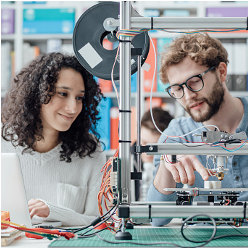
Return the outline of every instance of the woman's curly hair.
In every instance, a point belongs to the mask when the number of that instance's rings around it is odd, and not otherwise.
[[[30,151],[34,150],[34,143],[43,138],[42,134],[43,128],[40,114],[42,104],[48,104],[52,96],[55,95],[55,85],[58,79],[59,73],[63,68],[71,68],[80,73],[84,81],[85,87],[85,96],[83,100],[83,108],[78,116],[71,126],[69,130],[63,132],[59,132],[59,139],[62,143],[60,154],[60,160],[64,160],[71,163],[71,156],[74,152],[82,158],[95,152],[100,141],[100,135],[96,132],[97,118],[98,112],[97,107],[103,96],[99,87],[92,75],[83,68],[77,60],[75,56],[70,56],[59,53],[51,53],[39,57],[31,62],[28,66],[22,69],[20,73],[13,79],[12,85],[5,98],[2,107],[2,136],[6,141],[11,141],[14,146],[20,146],[24,147],[23,151]]]
[[[201,65],[204,65],[210,68],[213,66],[217,67],[221,62],[228,64],[228,53],[219,40],[211,37],[206,34],[202,33],[197,33],[193,34],[189,34],[181,36],[175,39],[162,55],[161,60],[160,77],[163,83],[169,83],[168,77],[166,73],[167,67],[173,65],[180,63],[182,60],[188,56],[195,62]]]

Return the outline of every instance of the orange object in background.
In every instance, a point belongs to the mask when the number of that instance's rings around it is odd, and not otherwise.
[[[1,221],[10,221],[10,216],[9,211],[1,211]],[[1,229],[7,229],[8,227],[9,226],[1,225]]]
[[[111,107],[110,112],[110,148],[113,149],[117,149],[119,146],[119,133],[118,129],[119,125],[119,108],[117,107]]]

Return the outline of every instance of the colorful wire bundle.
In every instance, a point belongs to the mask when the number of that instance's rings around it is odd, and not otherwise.
[[[118,153],[119,153],[118,149],[117,149],[113,157],[109,159],[103,167],[102,166],[101,172],[103,172],[102,182],[99,193],[98,194],[98,205],[100,216],[103,216],[103,209],[102,204],[104,204],[106,210],[108,211],[113,205],[112,203],[114,198],[110,183],[110,175],[112,171],[112,163],[113,159],[118,157]],[[114,214],[113,214],[109,217],[115,222],[120,222],[120,219]],[[113,228],[112,224],[111,224],[106,221],[104,222],[108,228],[112,230]]]
[[[116,33],[116,37],[117,37],[119,41],[120,39],[120,37],[133,37],[137,35],[142,33],[144,31],[142,30],[135,30],[129,29],[131,30],[120,30]]]
[[[58,230],[52,229],[54,230],[49,229],[37,228],[28,228],[12,222],[6,221],[1,221],[1,224],[24,232],[29,233],[33,235],[36,235],[47,238],[50,240],[55,239],[53,238],[58,238],[58,236],[62,236],[66,238],[68,240],[75,237],[75,235],[74,233],[62,230]]]

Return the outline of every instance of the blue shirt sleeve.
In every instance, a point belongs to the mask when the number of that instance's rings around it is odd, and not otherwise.
[[[226,174],[222,183],[222,187],[228,188],[231,187],[248,187],[248,156],[244,155],[236,155],[229,158],[226,167],[228,170]],[[173,119],[167,128],[161,136],[158,142],[161,143],[165,142],[169,143],[174,142],[186,142],[177,137],[174,139],[175,141],[169,139],[166,142],[167,134],[168,135],[178,136],[182,135],[199,128],[201,129],[196,131],[197,135],[198,134],[208,129],[202,128],[204,124],[195,122],[190,118],[180,117],[182,118]],[[165,195],[161,193],[155,188],[153,182],[148,190],[147,201],[176,201],[177,197],[175,193],[169,195]],[[245,131],[248,136],[248,102],[247,98],[240,98],[243,104],[244,108],[244,115],[236,131],[237,132]],[[171,221],[171,218],[152,218],[152,226],[161,226],[167,224]],[[195,182],[193,187],[204,187],[204,182],[200,175],[195,171]],[[154,158],[154,162],[155,168],[153,173],[155,178],[160,162],[160,155],[156,155]],[[211,160],[207,160],[206,156],[196,156],[205,167],[207,163],[212,164]],[[199,138],[193,136],[193,132],[184,138],[193,143],[199,141]],[[240,192],[238,200],[244,201],[248,200],[248,192]],[[194,198],[198,201],[199,200],[204,200],[204,197],[198,196]],[[181,183],[176,183],[178,188],[183,186]],[[211,180],[216,177],[210,177],[210,181]]]

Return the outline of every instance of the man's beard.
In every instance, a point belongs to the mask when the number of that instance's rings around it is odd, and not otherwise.
[[[197,122],[204,122],[208,120],[219,111],[221,105],[224,99],[224,89],[218,78],[219,77],[215,77],[217,78],[211,93],[210,94],[207,98],[202,98],[194,101],[197,102],[203,102],[207,103],[208,106],[208,110],[204,113],[197,114],[193,115],[192,112],[189,107],[186,107],[185,109],[189,114],[194,121]]]

